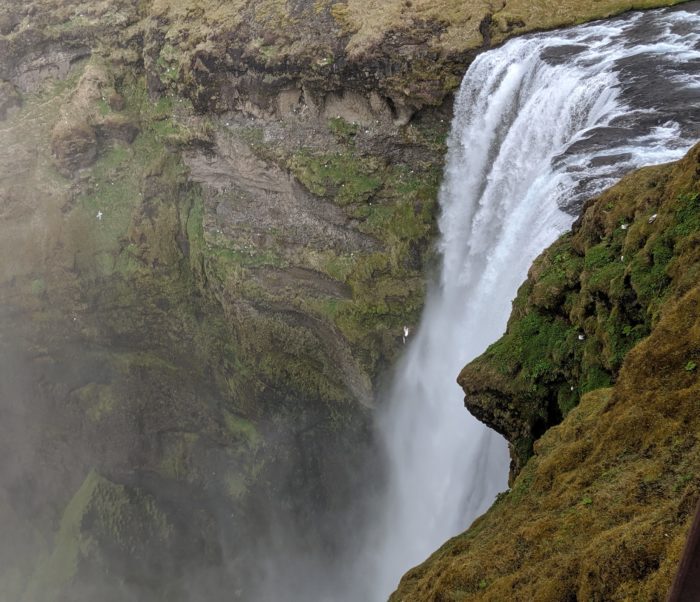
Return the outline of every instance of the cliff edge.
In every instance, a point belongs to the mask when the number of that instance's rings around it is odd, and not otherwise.
[[[592,202],[572,230],[537,258],[515,301],[506,335],[462,371],[459,378],[469,409],[509,439],[514,458],[512,487],[469,530],[449,541],[426,562],[405,575],[392,601],[465,600],[663,600],[673,578],[700,493],[697,399],[700,392],[700,285],[700,144],[678,163],[638,170]]]

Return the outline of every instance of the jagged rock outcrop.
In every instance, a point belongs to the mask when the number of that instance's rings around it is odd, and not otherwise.
[[[663,600],[673,578],[700,493],[697,398],[700,393],[700,284],[700,144],[681,161],[635,172],[591,203],[573,230],[538,257],[515,303],[507,334],[460,374],[470,408],[508,436],[514,445],[516,473],[512,486],[468,531],[448,542],[426,562],[405,575],[392,601],[459,600]],[[556,416],[548,412],[558,400],[563,401]],[[573,381],[575,397],[563,385]]]

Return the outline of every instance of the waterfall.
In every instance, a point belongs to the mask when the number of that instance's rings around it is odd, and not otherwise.
[[[604,189],[633,167],[679,159],[700,134],[700,8],[694,2],[681,9],[630,14],[620,19],[516,39],[477,58],[466,74],[456,101],[446,169],[440,194],[439,245],[442,261],[439,281],[432,286],[420,325],[412,335],[378,420],[389,463],[389,480],[381,509],[371,522],[363,551],[353,571],[353,600],[385,600],[405,571],[423,560],[450,537],[464,530],[507,485],[508,456],[505,441],[472,418],[463,407],[463,394],[454,381],[461,368],[503,333],[513,298],[533,259],[570,225],[583,200]]]

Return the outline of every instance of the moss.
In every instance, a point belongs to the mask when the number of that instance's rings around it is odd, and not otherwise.
[[[252,450],[256,450],[262,443],[262,439],[253,423],[246,419],[235,415],[229,412],[224,412],[224,423],[229,434],[235,439],[241,442]]]
[[[359,127],[356,123],[351,123],[341,117],[337,117],[335,118],[329,119],[328,124],[329,130],[332,132],[339,142],[346,144],[352,143],[358,131]]]
[[[41,296],[46,290],[46,283],[44,278],[38,278],[31,281],[31,293],[36,296]]]
[[[700,148],[694,148],[683,161],[668,166],[642,170],[631,175],[603,195],[587,210],[575,232],[564,236],[534,262],[527,282],[519,290],[505,336],[461,372],[460,381],[467,395],[467,403],[474,412],[512,440],[517,465],[522,466],[532,452],[531,444],[545,429],[557,423],[573,409],[582,394],[613,385],[628,353],[650,333],[669,301],[693,286],[687,274],[696,274],[700,261],[697,244],[700,236],[698,185],[693,166],[697,164]],[[507,425],[498,417],[503,398],[517,400],[517,417],[512,410]],[[629,223],[628,229],[619,228],[621,223]]]
[[[292,157],[289,162],[289,168],[298,180],[313,193],[319,196],[328,196],[341,206],[366,201],[381,188],[382,181],[378,174],[381,167],[377,159],[366,157],[355,157],[350,154],[313,155],[306,152],[301,152]]]
[[[321,270],[332,278],[341,282],[347,282],[355,267],[356,261],[353,255],[343,255],[331,252],[325,254],[320,258],[319,267]]]
[[[63,513],[51,555],[40,564],[28,589],[23,596],[23,600],[60,600],[66,587],[70,584],[84,563],[98,564],[106,560],[100,553],[100,542],[108,541],[110,546],[116,546],[126,553],[133,553],[136,543],[133,533],[141,537],[164,541],[172,537],[172,528],[166,517],[158,508],[153,498],[109,481],[92,470],[75,494]]]
[[[494,600],[506,599],[556,601],[571,599],[600,600],[626,599],[645,600],[664,599],[674,575],[700,492],[697,397],[700,380],[685,371],[687,353],[696,348],[700,329],[700,287],[696,287],[668,303],[652,333],[629,352],[612,388],[597,389],[583,396],[579,405],[570,411],[560,425],[549,429],[535,444],[535,455],[531,457],[507,492],[467,532],[450,540],[424,563],[408,572],[391,600],[417,601],[431,599]]]
[[[244,497],[248,491],[248,486],[245,480],[241,475],[234,474],[225,476],[225,485],[228,496],[235,501],[239,501],[244,498]]]
[[[159,472],[163,475],[174,480],[194,482],[197,480],[198,476],[191,462],[195,452],[195,447],[199,440],[199,435],[195,433],[174,433],[169,435],[164,440],[161,452],[162,457],[159,466]]]
[[[375,376],[380,364],[389,360],[398,348],[400,326],[417,321],[421,309],[425,286],[422,270],[435,230],[435,212],[440,169],[432,164],[410,167],[403,164],[387,164],[383,158],[350,150],[340,153],[320,153],[307,149],[295,152],[286,157],[277,149],[274,161],[283,164],[314,195],[338,204],[355,224],[357,229],[379,242],[381,248],[369,253],[303,250],[303,264],[349,286],[351,299],[294,299],[292,304],[302,310],[331,323],[348,341],[368,374]],[[239,266],[253,269],[266,266],[283,268],[289,265],[283,261],[245,261],[245,256],[229,263],[231,268],[226,275],[218,269],[220,279],[240,283],[240,289],[252,301],[276,302],[255,283],[255,276]],[[262,144],[263,132],[250,132],[253,149]],[[334,120],[330,128],[348,130],[346,122]],[[293,266],[300,258],[289,258]]]
[[[109,385],[101,385],[92,383],[77,390],[75,394],[83,410],[91,421],[98,422],[110,416],[115,411],[119,405],[118,397]]]
[[[234,250],[225,248],[213,247],[208,250],[208,258],[217,269],[221,270],[222,274],[236,273],[241,268],[253,268],[265,266],[282,267],[286,265],[285,260],[271,250],[262,250],[252,247],[248,250]]]

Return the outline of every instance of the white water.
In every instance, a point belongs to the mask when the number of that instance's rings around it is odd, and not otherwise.
[[[364,551],[354,570],[354,600],[385,600],[406,570],[423,560],[450,537],[464,530],[507,485],[508,456],[505,442],[470,416],[463,406],[462,392],[454,381],[461,368],[503,333],[513,298],[533,259],[571,224],[573,217],[559,208],[592,195],[635,166],[672,160],[682,156],[698,134],[697,123],[641,94],[625,93],[660,65],[668,99],[678,90],[693,90],[699,107],[700,72],[681,68],[700,59],[700,16],[684,11],[664,11],[514,40],[479,57],[470,68],[458,94],[442,191],[439,248],[443,259],[440,280],[431,289],[422,320],[399,366],[379,424],[390,465],[390,481],[382,509],[371,526]]]

